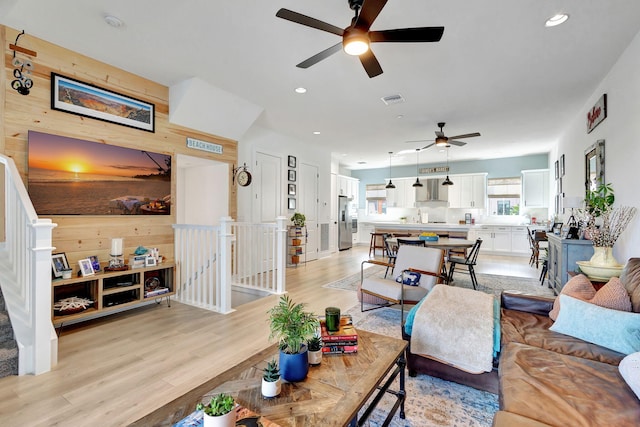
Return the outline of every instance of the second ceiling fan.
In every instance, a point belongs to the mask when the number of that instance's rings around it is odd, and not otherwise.
[[[436,125],[441,129],[439,131],[435,131],[436,138],[432,143],[425,146],[419,150],[423,150],[430,147],[435,145],[439,147],[450,147],[451,145],[462,146],[466,145],[466,142],[458,141],[458,139],[461,139],[481,136],[481,134],[477,132],[459,135],[448,137],[444,135],[443,129],[446,123],[444,122],[440,122]],[[428,140],[423,140],[419,141],[407,141],[411,143],[420,142],[425,142]]]
[[[298,64],[298,68],[308,68],[342,49],[350,55],[358,56],[370,79],[383,73],[381,66],[370,48],[370,43],[381,42],[439,42],[443,34],[444,27],[426,27],[408,28],[377,31],[370,31],[370,27],[386,4],[388,0],[348,0],[349,6],[356,13],[350,25],[343,29],[311,17],[283,8],[276,13],[277,17],[296,23],[341,36],[343,40],[338,43]]]

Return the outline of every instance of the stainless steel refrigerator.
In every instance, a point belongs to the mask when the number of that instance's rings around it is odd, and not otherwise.
[[[339,196],[338,211],[338,244],[339,250],[351,249],[352,245],[352,220],[350,210],[349,201],[346,196]]]

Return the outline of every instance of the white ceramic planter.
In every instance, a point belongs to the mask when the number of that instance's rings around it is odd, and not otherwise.
[[[276,380],[278,381],[269,382],[263,379],[262,380],[262,385],[261,390],[263,397],[270,398],[275,397],[279,395],[281,391],[281,379]]]
[[[322,361],[322,352],[323,351],[320,350],[316,351],[309,351],[309,357],[308,355],[310,365],[319,365]]]
[[[234,427],[236,422],[236,410],[235,409],[226,414],[221,416],[210,416],[203,412],[203,427]]]

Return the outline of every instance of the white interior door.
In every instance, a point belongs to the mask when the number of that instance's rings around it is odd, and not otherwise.
[[[254,192],[255,204],[253,204],[254,208],[254,218],[261,223],[271,223],[276,222],[276,218],[281,215],[282,209],[281,199],[284,186],[282,183],[282,158],[260,152],[256,152],[256,163],[255,174],[257,178],[252,184]]]
[[[318,187],[319,175],[317,166],[301,163],[300,165],[299,186],[297,193],[297,197],[299,205],[297,210],[305,215],[308,236],[306,248],[307,252],[306,257],[306,261],[316,260],[318,256],[319,242],[318,209]]]

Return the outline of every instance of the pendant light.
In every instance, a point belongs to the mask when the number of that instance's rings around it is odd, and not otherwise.
[[[448,174],[449,170],[448,153],[448,146],[446,150],[447,155],[446,160],[447,158],[447,174],[446,178],[443,182],[442,185],[448,185],[446,186],[453,185],[454,185],[453,181],[451,181]]]
[[[418,167],[419,159],[419,153],[420,149],[416,149],[416,158],[417,156],[416,165],[416,182],[411,186],[416,187],[423,187],[423,184],[420,182],[419,177],[419,171]]]
[[[396,188],[391,179],[391,157],[393,153],[394,152],[389,152],[389,182],[386,186],[385,188],[388,189],[394,189]]]

